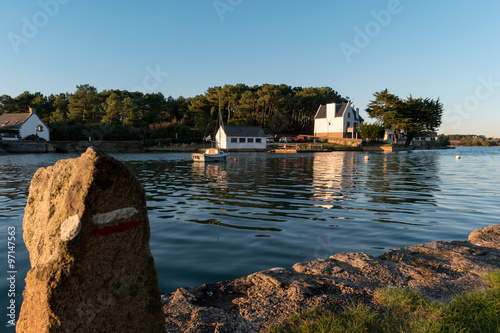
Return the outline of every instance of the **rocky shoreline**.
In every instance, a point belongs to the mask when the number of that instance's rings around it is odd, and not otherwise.
[[[345,305],[358,302],[363,302],[378,307],[373,296],[376,289],[387,287],[396,288],[410,288],[419,291],[431,299],[440,302],[447,302],[454,296],[475,288],[486,288],[482,277],[488,272],[500,269],[500,224],[473,231],[469,236],[468,241],[439,241],[392,250],[378,257],[374,257],[362,252],[342,253],[334,255],[327,259],[319,259],[295,264],[292,268],[275,268],[259,272],[233,280],[203,285],[198,287],[181,288],[171,294],[162,294],[163,308],[168,332],[257,332],[269,325],[278,325],[291,315],[304,312],[311,308],[316,308],[340,312]]]

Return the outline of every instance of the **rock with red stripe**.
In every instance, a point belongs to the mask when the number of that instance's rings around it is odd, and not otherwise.
[[[38,170],[32,180],[23,223],[25,243],[30,254],[31,269],[27,274],[24,298],[17,327],[17,331],[28,332],[164,332],[164,322],[157,273],[149,246],[150,230],[145,201],[145,193],[141,185],[134,176],[123,164],[94,148],[90,148],[77,159],[60,160],[53,166]]]

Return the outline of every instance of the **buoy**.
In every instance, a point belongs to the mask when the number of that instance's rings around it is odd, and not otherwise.
[[[364,158],[365,161],[369,160],[369,156],[367,154]]]
[[[457,160],[462,158],[461,157],[460,155],[456,155],[456,158]]]
[[[236,156],[234,159],[233,157],[233,161],[236,162],[237,160]]]

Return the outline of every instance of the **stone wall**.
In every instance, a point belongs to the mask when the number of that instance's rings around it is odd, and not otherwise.
[[[84,152],[88,148],[92,146],[96,147],[103,151],[108,152],[140,152],[144,151],[144,145],[142,141],[74,141],[51,141],[50,144],[50,152]]]
[[[362,141],[362,139],[358,139],[340,138],[332,138],[330,137],[326,140],[330,143],[334,143],[348,146],[357,147],[361,145]]]
[[[50,149],[50,145],[47,143],[41,143],[21,141],[4,141],[3,144],[5,150],[10,153],[47,153]]]

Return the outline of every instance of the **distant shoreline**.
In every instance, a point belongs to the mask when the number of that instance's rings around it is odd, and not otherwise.
[[[53,141],[44,143],[40,142],[16,141],[2,141],[0,147],[0,154],[13,153],[81,153],[91,146],[96,146],[105,152],[114,153],[188,153],[204,151],[207,147],[184,145],[165,147],[148,147],[141,141]],[[331,147],[324,149],[301,149],[301,147],[307,147],[309,144],[286,144],[287,153],[321,152],[344,151],[385,152],[392,152],[418,150],[453,149],[466,146],[431,147],[425,148],[418,148],[406,146],[394,146],[390,145],[374,146],[348,147]],[[281,149],[285,150],[284,144],[276,143],[270,145],[264,150],[249,150],[231,151],[232,153],[243,152],[280,152]]]

